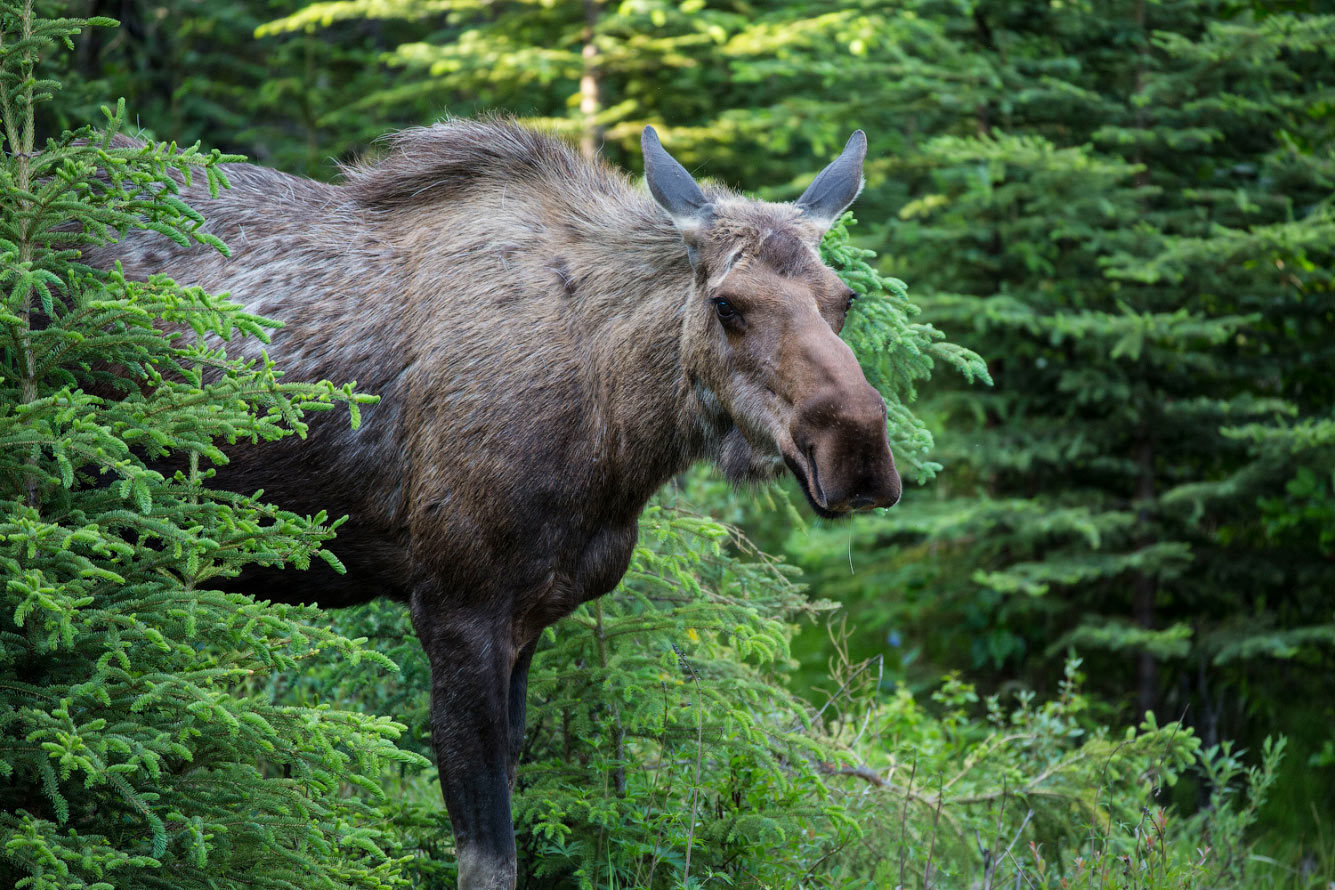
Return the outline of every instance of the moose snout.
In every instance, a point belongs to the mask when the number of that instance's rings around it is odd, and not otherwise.
[[[854,511],[893,506],[900,499],[902,487],[888,440],[885,403],[879,393],[863,380],[857,386],[829,388],[810,399],[800,408],[794,441],[802,451],[806,470],[805,478],[799,477],[813,505],[823,513],[843,515]]]

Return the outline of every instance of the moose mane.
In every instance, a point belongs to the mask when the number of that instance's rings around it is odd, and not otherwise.
[[[455,198],[479,188],[579,189],[612,194],[630,188],[623,175],[603,164],[588,163],[560,139],[522,126],[510,119],[497,117],[480,120],[449,119],[431,126],[410,128],[389,135],[380,141],[387,148],[380,157],[342,166],[347,196],[367,208],[386,210],[403,205],[419,206],[428,201]]]
[[[665,213],[623,173],[600,160],[588,161],[562,139],[501,116],[480,120],[450,119],[428,127],[412,128],[392,134],[382,141],[386,148],[380,157],[343,166],[342,195],[353,205],[375,214],[427,208],[436,203],[491,199],[500,213],[516,212],[506,204],[561,211],[542,218],[560,219],[570,240],[602,245],[604,255],[615,254],[652,277],[671,267],[685,271],[681,236]],[[710,184],[705,191],[720,210],[719,227],[746,258],[766,262],[785,275],[799,274],[817,259],[798,236],[799,214],[792,206],[752,202],[723,187]]]

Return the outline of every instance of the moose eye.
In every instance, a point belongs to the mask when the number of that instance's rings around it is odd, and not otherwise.
[[[712,301],[714,305],[716,313],[720,319],[725,322],[735,321],[740,315],[735,306],[727,298],[717,298]]]
[[[847,297],[846,303],[844,311],[846,315],[851,309],[854,302],[859,298],[859,294],[855,292],[850,292]]]

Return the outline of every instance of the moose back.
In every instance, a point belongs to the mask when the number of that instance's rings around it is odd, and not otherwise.
[[[348,169],[344,184],[324,184],[245,164],[226,169],[233,187],[214,203],[199,186],[185,191],[233,256],[187,250],[151,233],[138,233],[87,258],[103,266],[119,258],[131,278],[162,272],[213,292],[227,291],[251,311],[286,321],[267,350],[291,377],[351,380],[382,398],[355,431],[335,419],[315,421],[309,439],[235,449],[217,484],[266,494],[289,510],[349,515],[334,546],[348,573],[268,571],[244,578],[245,589],[263,598],[338,606],[387,595],[407,602],[432,668],[431,727],[446,805],[455,830],[461,890],[510,890],[517,880],[510,796],[523,735],[527,673],[539,631],[619,583],[635,545],[638,516],[656,488],[697,460],[711,461],[736,482],[794,474],[814,512],[830,518],[897,502],[901,487],[887,440],[885,406],[838,335],[854,294],[819,260],[818,241],[859,192],[866,141],[860,130],[795,204],[761,203],[720,188],[701,188],[647,127],[642,138],[648,191],[602,163],[587,161],[558,139],[507,122],[454,121],[396,134],[382,160]]]

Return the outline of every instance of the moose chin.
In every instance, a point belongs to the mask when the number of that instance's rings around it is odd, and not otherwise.
[[[431,665],[431,726],[446,806],[454,829],[461,890],[512,890],[517,877],[510,797],[523,736],[528,669],[540,632],[584,602],[613,590],[629,566],[641,511],[655,490],[696,461],[711,461],[737,482],[792,471],[813,511],[829,519],[896,503],[902,491],[887,437],[885,404],[838,335],[855,294],[819,259],[818,242],[860,190],[867,138],[859,130],[795,204],[762,202],[695,181],[646,127],[642,139],[647,189],[601,162],[585,160],[562,141],[507,121],[451,121],[393,135],[381,160],[347,168],[342,184],[324,184],[241,163],[226,168],[233,188],[212,202],[201,185],[181,190],[232,250],[231,258],[189,250],[151,233],[137,233],[84,259],[105,268],[120,258],[130,278],[161,272],[244,303],[249,311],[285,320],[267,351],[291,377],[350,381],[382,398],[355,431],[335,418],[316,418],[307,440],[236,447],[215,484],[248,492],[260,488],[285,509],[349,515],[334,546],[348,572],[257,570],[240,578],[240,588],[271,600],[341,606],[385,595],[406,602]],[[258,356],[260,343],[238,347]]]

